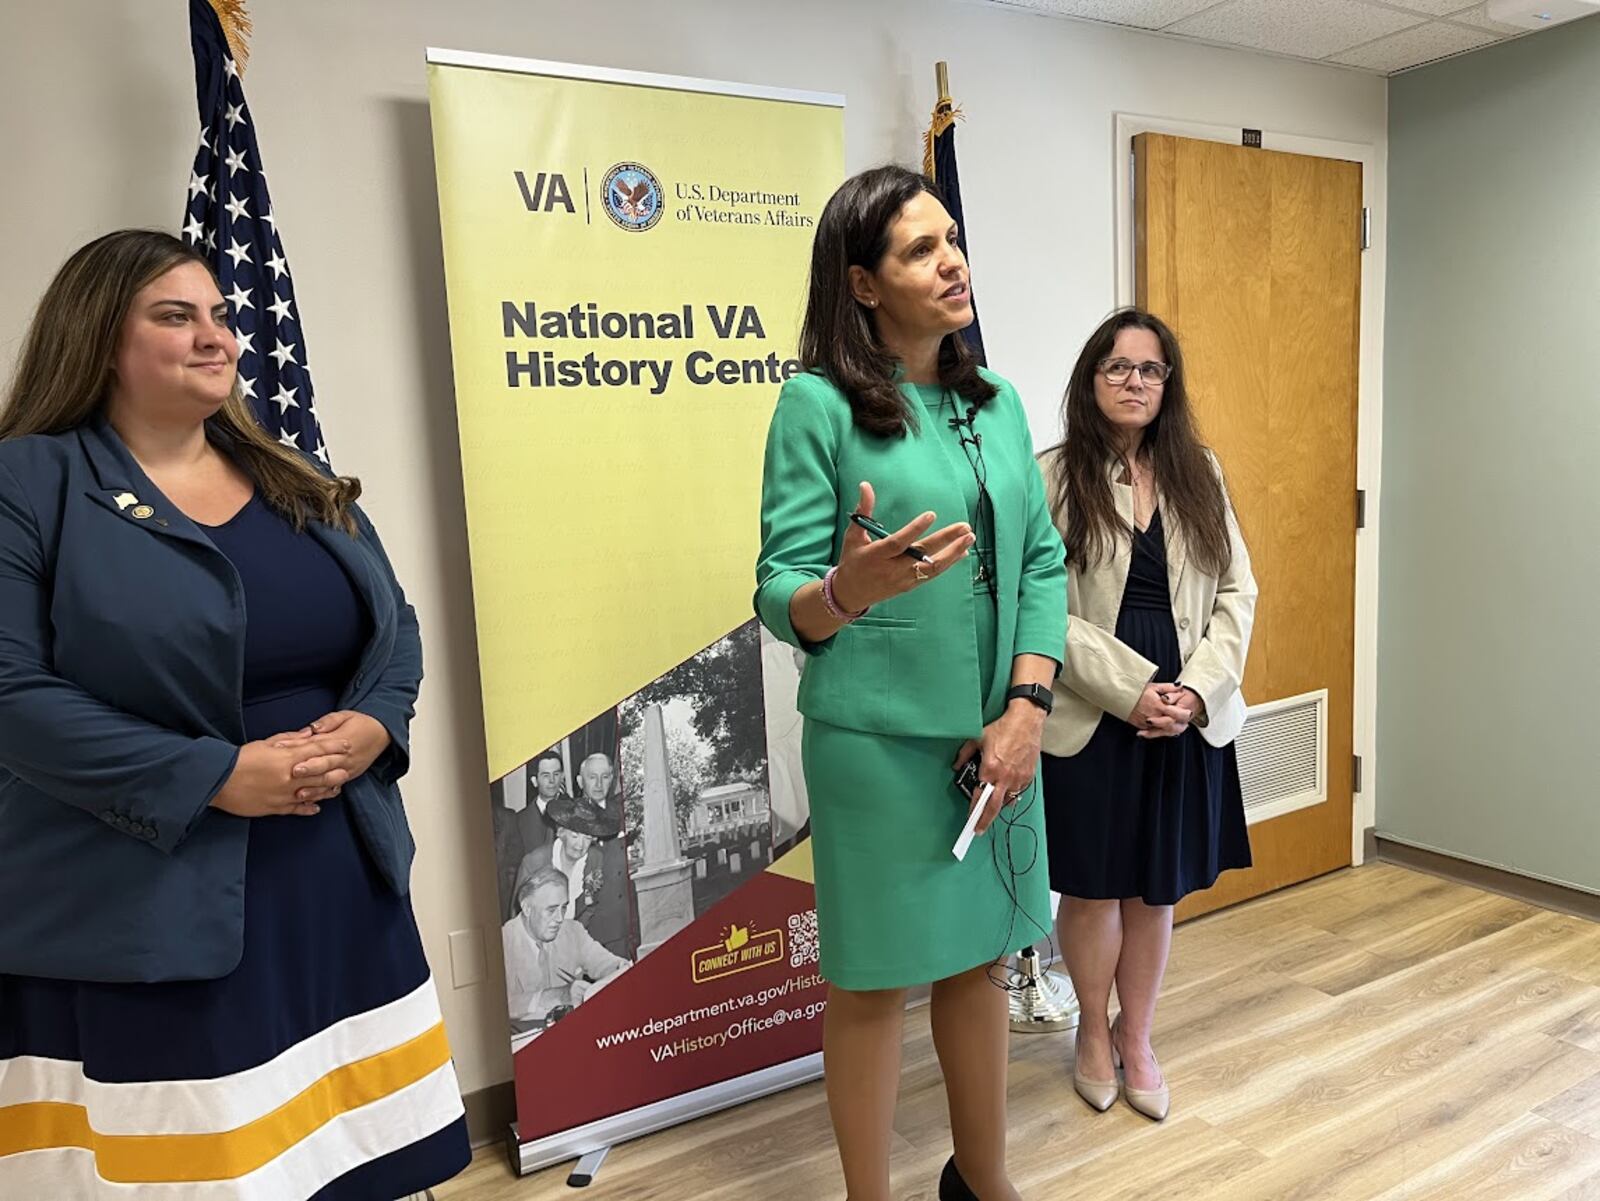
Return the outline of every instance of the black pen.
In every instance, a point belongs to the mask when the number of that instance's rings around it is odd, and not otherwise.
[[[850,514],[850,520],[870,535],[880,539],[891,537],[891,532],[870,517],[854,512]],[[923,563],[932,565],[932,559],[916,546],[911,545],[901,552],[902,555],[909,556]]]

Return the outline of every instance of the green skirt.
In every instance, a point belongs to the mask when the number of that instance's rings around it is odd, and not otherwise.
[[[968,815],[968,802],[953,786],[952,766],[961,740],[884,736],[806,719],[803,735],[803,763],[810,803],[821,974],[834,985],[853,990],[898,988],[935,981],[1005,957],[1049,934],[1051,923],[1042,802],[1038,780],[972,844],[961,862],[950,853]],[[994,673],[994,617],[989,606],[980,604],[976,635],[986,696]]]

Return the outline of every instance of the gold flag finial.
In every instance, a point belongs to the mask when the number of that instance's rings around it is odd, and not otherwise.
[[[241,73],[247,65],[249,50],[248,40],[253,28],[251,19],[246,9],[245,0],[208,0],[217,14],[234,60]]]
[[[934,142],[962,116],[960,109],[954,105],[949,92],[948,64],[940,60],[935,65],[936,80],[938,96],[924,140],[923,173],[929,180],[935,181]]]

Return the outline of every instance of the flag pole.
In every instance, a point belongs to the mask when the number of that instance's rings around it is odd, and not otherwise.
[[[953,102],[950,94],[948,65],[946,61],[937,61],[934,66],[938,96],[924,139],[923,174],[930,180],[936,180],[935,143],[939,136],[953,124],[956,118]]]
[[[964,256],[969,254],[956,158],[954,128],[963,115],[950,95],[948,63],[942,60],[935,63],[935,75],[938,97],[931,111],[929,124],[924,134],[922,170],[925,177],[936,185],[942,199],[957,227],[957,241]],[[963,337],[971,348],[979,365],[985,362],[981,332],[975,307],[972,320],[963,333]]]
[[[1009,996],[1009,1017],[1011,1030],[1018,1033],[1047,1032],[1071,1028],[1079,1024],[1079,1005],[1069,978],[1058,972],[1044,969],[1035,947],[1028,946],[1019,953]],[[950,92],[947,61],[936,61],[935,68],[937,99],[925,137],[924,174],[931,180],[936,178],[936,140],[953,126],[958,117]]]

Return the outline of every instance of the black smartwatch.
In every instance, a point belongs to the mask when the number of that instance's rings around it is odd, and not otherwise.
[[[1049,714],[1053,707],[1053,695],[1049,688],[1036,683],[1030,683],[1011,687],[1006,694],[1007,703],[1015,699],[1025,699]]]

